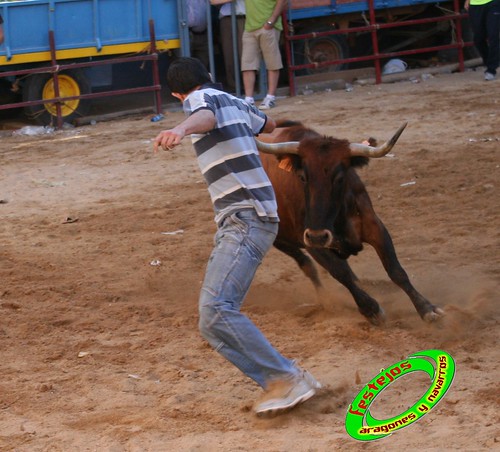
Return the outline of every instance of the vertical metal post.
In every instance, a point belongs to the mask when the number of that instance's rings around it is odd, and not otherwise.
[[[458,49],[459,71],[463,73],[465,69],[464,58],[464,45],[462,31],[462,19],[460,18],[455,19],[456,35],[457,42],[461,45]],[[460,13],[460,5],[458,0],[454,0],[454,11],[458,16]]]
[[[207,23],[207,30],[208,46],[209,62],[210,72],[213,80],[216,81],[216,73],[214,55],[213,32],[212,22],[211,7],[209,0],[205,0],[207,4],[207,13],[206,17]]]
[[[374,4],[374,0],[368,0],[369,6],[370,24],[372,28],[371,32],[372,44],[375,57],[378,57],[379,53],[378,39],[377,34],[376,25],[376,20]],[[375,58],[376,83],[379,84],[381,83],[381,73],[380,60],[379,58]]]
[[[183,0],[177,0],[177,9],[178,15],[179,31],[181,46],[181,57],[190,56],[190,41],[187,16],[187,11],[185,3]]]
[[[238,25],[236,15],[236,9],[235,2],[231,2],[231,27],[233,50],[233,54],[234,72],[235,82],[236,96],[240,97],[242,93],[241,90],[241,77],[239,59],[242,55],[239,55],[239,44],[238,46],[239,34]]]
[[[152,61],[153,69],[153,82],[156,87],[161,86],[159,74],[158,55],[156,45],[156,40],[154,24],[154,19],[149,19],[149,23],[150,41],[151,49],[150,53],[156,57]],[[155,88],[154,94],[155,108],[155,112],[158,114],[162,113],[161,108],[161,88]]]
[[[100,20],[99,9],[98,0],[93,0],[93,9],[92,13],[93,19],[93,25],[94,37],[96,45],[96,49],[100,52],[102,48],[102,44],[100,34]]]
[[[56,56],[54,30],[49,30],[49,40],[51,59],[52,66],[53,72],[53,76],[54,90],[55,98],[60,98],[60,93],[58,75],[58,68]],[[62,110],[60,100],[55,102],[56,107],[57,121],[57,128],[61,130],[63,123],[62,114]],[[43,104],[43,105],[45,109],[45,104]]]
[[[287,20],[287,16],[284,11],[282,17],[283,24],[283,28],[285,43],[285,56],[287,64],[288,78],[289,87],[290,91],[290,96],[296,96],[295,71],[290,69],[290,68],[294,63],[291,49],[293,45],[293,41],[288,39],[289,38],[290,28]]]

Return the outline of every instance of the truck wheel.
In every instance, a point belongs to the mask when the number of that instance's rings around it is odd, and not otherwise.
[[[344,35],[333,35],[300,41],[295,51],[295,58],[296,64],[301,64],[320,63],[333,60],[349,58],[349,48],[347,40]],[[348,65],[345,63],[333,65],[316,68],[304,69],[304,75],[339,71],[346,69]],[[307,31],[302,32],[307,34]]]
[[[51,99],[55,97],[55,93],[53,75],[44,73],[29,76],[24,83],[23,92],[23,101],[30,101]],[[66,96],[75,96],[91,93],[91,86],[81,70],[69,70],[58,73],[59,88],[61,97]],[[44,125],[52,125],[57,123],[57,111],[55,102],[38,105],[25,107],[25,113],[28,117],[33,119],[38,123]],[[61,103],[61,112],[64,122],[70,123],[76,118],[84,116],[89,112],[91,104],[90,100],[74,99]]]

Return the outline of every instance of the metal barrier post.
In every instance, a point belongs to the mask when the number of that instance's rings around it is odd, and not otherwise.
[[[381,75],[380,60],[378,59],[379,53],[376,19],[374,5],[374,0],[369,0],[369,6],[370,24],[372,27],[371,34],[373,50],[375,61],[374,59],[376,78],[376,82],[377,84],[381,83]]]
[[[181,56],[190,56],[190,41],[188,25],[187,16],[186,3],[182,0],[177,0],[177,5],[179,28],[179,33],[181,44]]]
[[[291,21],[286,23],[285,33],[286,51],[291,95],[296,95],[296,86],[295,71],[303,69],[316,69],[344,63],[374,61],[377,85],[382,82],[381,71],[381,59],[432,52],[449,49],[457,49],[459,70],[463,73],[465,66],[464,62],[463,47],[472,46],[472,42],[463,43],[461,20],[469,16],[465,13],[460,13],[459,6],[459,0],[454,0],[454,9],[453,14],[435,17],[405,20],[385,23],[377,23],[373,0],[369,0],[370,23],[367,25],[322,32],[311,32],[297,35],[293,35],[293,25]],[[317,38],[340,34],[359,33],[368,31],[371,35],[373,47],[373,54],[349,58],[295,65],[291,49],[293,41]],[[450,20],[455,23],[458,43],[454,43],[420,48],[379,53],[378,30],[402,27],[409,25],[436,23]]]
[[[153,19],[149,19],[150,43],[151,47],[151,51],[150,53],[156,57],[152,61],[153,78],[153,82],[155,86],[154,98],[155,106],[155,111],[157,115],[162,113],[161,107],[162,103],[161,98],[161,86],[159,73],[158,56],[156,45],[156,37]]]
[[[464,45],[462,31],[462,26],[461,19],[460,17],[456,19],[455,18],[456,36],[457,41],[460,45],[458,49],[459,71],[462,72],[465,70],[464,57],[464,51],[463,53]],[[454,0],[454,10],[457,15],[460,15],[460,6],[458,0]]]
[[[295,72],[292,68],[293,64],[294,66],[292,47],[293,49],[293,41],[289,40],[288,39],[293,30],[293,29],[288,22],[286,11],[283,11],[282,18],[283,24],[283,28],[285,43],[285,59],[287,63],[288,81],[289,82],[290,96],[296,96]]]
[[[231,27],[233,50],[233,56],[234,72],[235,82],[236,96],[239,97],[242,95],[241,84],[241,77],[239,60],[241,56],[239,53],[239,44],[238,46],[239,33],[237,21],[236,16],[236,9],[235,2],[231,2]]]
[[[214,55],[213,32],[212,22],[211,7],[209,0],[205,0],[207,4],[207,34],[208,46],[209,66],[211,75],[213,80],[216,81],[216,72]]]
[[[49,29],[49,40],[51,59],[53,74],[54,93],[56,98],[60,98],[60,94],[58,74],[59,70],[56,59],[55,40],[54,31]],[[56,106],[57,122],[57,126],[60,130],[63,124],[61,102],[56,100],[55,104]]]

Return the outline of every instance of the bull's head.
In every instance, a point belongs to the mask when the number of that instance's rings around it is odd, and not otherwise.
[[[364,187],[357,177],[353,175],[352,167],[366,165],[369,158],[379,158],[385,156],[392,148],[407,125],[405,122],[398,130],[391,139],[379,146],[349,142],[316,134],[306,135],[298,141],[279,143],[266,143],[256,140],[259,151],[275,155],[281,162],[280,166],[290,168],[304,183],[306,214],[304,221],[304,243],[309,247],[332,248],[343,258],[358,252],[362,249],[360,233],[360,208],[357,204],[357,190],[363,193]]]

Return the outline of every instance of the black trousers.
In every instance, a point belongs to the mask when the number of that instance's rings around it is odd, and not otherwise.
[[[469,18],[474,37],[474,43],[486,67],[486,71],[495,74],[500,62],[500,0],[494,0],[483,5],[470,5],[469,10]]]

